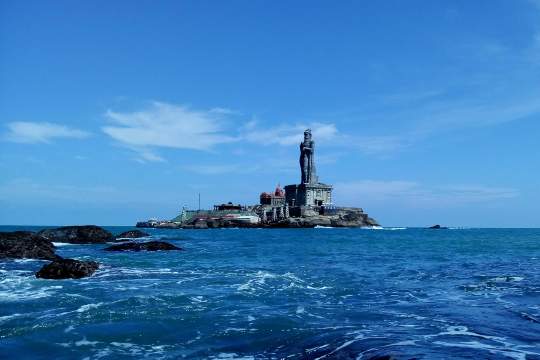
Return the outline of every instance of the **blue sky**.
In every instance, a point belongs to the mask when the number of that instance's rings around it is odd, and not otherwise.
[[[457,226],[540,227],[540,150],[540,1],[532,1],[254,1],[1,1],[0,5],[0,224],[130,224],[149,217],[172,218],[183,205],[196,208],[198,191],[204,207],[223,202],[257,203],[259,192],[299,181],[298,145],[305,127],[312,127],[317,145],[316,161],[320,180],[334,185],[336,204],[360,206],[386,226],[423,226],[438,223]]]

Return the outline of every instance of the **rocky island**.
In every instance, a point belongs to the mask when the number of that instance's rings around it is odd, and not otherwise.
[[[315,165],[315,142],[312,137],[311,130],[307,129],[304,133],[304,138],[300,145],[300,156],[299,160],[301,180],[299,184],[286,185],[283,190],[278,184],[274,192],[261,192],[259,204],[248,206],[236,205],[231,202],[219,205],[215,205],[213,210],[188,210],[183,208],[181,214],[172,220],[164,221],[151,220],[137,223],[137,227],[177,228],[198,229],[237,227],[250,228],[310,228],[318,226],[331,227],[376,227],[380,226],[377,221],[370,217],[361,208],[353,207],[342,207],[334,205],[332,197],[333,186],[319,181]]]

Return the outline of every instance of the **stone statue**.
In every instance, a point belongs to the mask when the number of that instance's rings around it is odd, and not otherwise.
[[[304,133],[304,141],[300,145],[300,156],[301,178],[302,176],[301,182],[304,184],[318,183],[317,182],[316,172],[314,162],[314,149],[315,143],[312,139],[311,130],[307,129]]]

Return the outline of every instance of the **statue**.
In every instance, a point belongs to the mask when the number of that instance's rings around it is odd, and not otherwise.
[[[312,139],[311,130],[307,129],[304,133],[304,141],[300,145],[300,156],[301,178],[301,183],[306,184],[317,183],[316,172],[314,162],[314,149],[315,143]]]

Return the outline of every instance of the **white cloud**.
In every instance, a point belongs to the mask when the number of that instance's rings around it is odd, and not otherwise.
[[[81,139],[89,136],[89,133],[81,130],[70,128],[66,126],[58,124],[45,122],[12,122],[7,124],[8,132],[5,137],[7,140],[22,143],[50,143],[52,140],[60,138],[68,138]]]
[[[313,136],[316,141],[331,141],[339,137],[339,133],[334,123],[321,123],[317,122],[291,125],[279,125],[275,127],[265,128],[257,128],[255,122],[250,122],[244,127],[243,131],[242,138],[250,142],[258,143],[264,145],[283,145],[281,146],[298,145],[303,139],[303,133],[305,129],[311,128]]]
[[[411,181],[389,181],[363,180],[354,182],[343,182],[335,184],[335,197],[338,202],[343,203],[358,204],[362,203],[399,204],[398,206],[427,207],[456,206],[474,203],[488,202],[509,199],[519,196],[519,192],[515,189],[510,188],[479,186],[448,185],[440,186],[429,186]]]
[[[153,102],[147,110],[133,112],[115,112],[108,109],[106,116],[112,124],[101,128],[105,133],[123,145],[136,151],[140,154],[142,160],[149,161],[164,161],[161,157],[150,150],[155,147],[163,147],[198,150],[210,150],[216,145],[234,141],[238,139],[225,134],[225,122],[223,116],[231,113],[228,109],[217,108],[206,111],[193,110],[186,107],[157,102]]]

